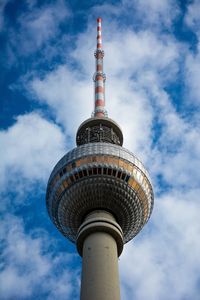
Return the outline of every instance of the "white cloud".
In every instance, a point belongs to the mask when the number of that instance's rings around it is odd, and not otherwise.
[[[104,3],[101,5],[97,5],[92,8],[92,13],[90,17],[94,18],[99,15],[103,17],[104,21],[105,19],[109,20],[110,25],[110,20],[114,21],[115,17],[121,25],[121,27],[124,27],[124,24],[129,23],[129,25],[138,28],[138,24],[140,28],[145,28],[150,27],[152,31],[158,32],[164,29],[170,30],[173,25],[173,21],[179,16],[180,11],[179,4],[174,0],[165,0],[161,1],[157,0],[151,0],[147,1],[143,0],[123,0],[116,4]]]
[[[200,257],[199,259],[200,243],[198,237],[200,233],[200,225],[198,212],[200,208],[198,197],[199,189],[182,193],[174,190],[159,199],[156,199],[155,207],[151,221],[153,230],[144,229],[139,239],[126,245],[120,261],[120,265],[122,282],[122,291],[125,299],[144,299],[155,300],[160,299],[164,300],[170,299],[192,299],[197,300],[199,296],[198,289],[199,273]]]
[[[165,0],[161,1],[157,0],[152,0],[148,1],[142,0],[137,1],[133,0],[134,1],[130,1],[134,7],[133,9],[136,10],[137,14],[139,14],[139,19],[143,20],[144,24],[156,25],[160,30],[163,26],[169,27],[173,24],[172,23],[179,13],[179,8],[177,2],[178,1],[170,0]],[[125,0],[124,2],[129,4],[129,1]]]
[[[56,299],[70,299],[72,293],[77,293],[78,282],[77,277],[78,270],[73,270],[73,274],[67,267],[71,261],[75,259],[75,255],[60,252],[56,253],[56,249],[53,248],[53,239],[48,236],[45,231],[32,232],[26,234],[23,227],[24,225],[20,219],[9,214],[10,215],[5,215],[1,223],[0,235],[1,237],[1,244],[4,245],[2,253],[3,263],[1,264],[0,277],[0,289],[1,299],[26,299],[30,297],[38,298],[44,295],[50,300]]]
[[[189,49],[186,57],[185,64],[185,78],[186,90],[185,97],[188,104],[197,107],[199,106],[200,96],[200,89],[199,85],[200,69],[200,5],[199,1],[193,1],[189,6],[188,4],[187,11],[185,17],[185,22],[193,32],[196,36],[196,41],[193,45],[193,50]]]
[[[64,137],[58,126],[55,125],[49,122],[36,113],[32,113],[17,117],[17,122],[12,126],[6,130],[0,132],[0,144],[5,146],[0,148],[0,155],[1,159],[0,164],[1,165],[0,174],[1,188],[7,188],[6,182],[14,181],[22,179],[22,181],[26,179],[32,181],[37,180],[41,182],[46,181],[52,168],[60,157],[65,153],[65,144]]]
[[[80,75],[78,71],[73,71],[68,68],[64,66],[61,66],[52,72],[51,72],[43,79],[35,78],[32,82],[28,83],[32,93],[37,100],[42,102],[47,103],[52,110],[56,117],[57,122],[61,122],[65,127],[67,131],[67,134],[74,136],[78,127],[80,123],[81,118],[83,120],[91,115],[93,108],[92,102],[93,88],[92,82],[88,82],[84,77]]]
[[[58,0],[51,4],[45,4],[39,8],[34,7],[33,9],[34,4],[28,3],[29,7],[29,10],[19,16],[18,20],[19,26],[18,32],[11,30],[9,32],[10,38],[10,42],[9,51],[13,52],[17,52],[19,56],[25,55],[29,55],[33,53],[39,49],[43,46],[48,46],[48,50],[51,52],[52,50],[48,42],[56,37],[59,33],[59,27],[61,23],[68,19],[71,13],[63,0]],[[48,52],[43,50],[44,55],[47,56]],[[13,53],[14,57],[17,53]]]
[[[186,100],[190,105],[199,106],[200,98],[200,88],[199,84],[200,70],[200,43],[198,47],[197,53],[193,53],[189,52],[186,58],[185,69],[185,74],[186,92],[188,94],[184,97],[187,97]]]
[[[200,23],[200,4],[198,0],[194,0],[196,1],[192,1],[191,4],[189,4],[187,8],[187,12],[185,16],[185,21],[188,26],[190,26],[196,33],[196,31],[200,33],[199,29]]]
[[[188,128],[184,131],[182,131],[181,135],[177,138],[176,143],[178,144],[177,147],[173,147],[173,142],[170,147],[168,143],[168,152],[167,150],[164,156],[162,152],[162,155],[161,172],[166,182],[172,186],[177,186],[185,188],[197,188],[199,185],[200,176],[199,172],[200,166],[199,154],[200,148],[200,134],[198,129]]]
[[[153,110],[154,108],[156,119],[160,127],[160,131],[156,141],[152,146],[151,150],[149,153],[148,159],[150,159],[149,165],[151,166],[151,173],[155,181],[155,186],[159,189],[160,184],[158,175],[162,176],[165,183],[171,187],[176,187],[177,189],[194,188],[198,187],[200,178],[199,170],[200,164],[199,156],[200,146],[199,139],[200,141],[200,133],[198,123],[194,120],[183,116],[177,112],[173,104],[172,100],[166,92],[160,88],[159,88],[152,82],[151,94],[149,96],[153,98],[155,102]]]

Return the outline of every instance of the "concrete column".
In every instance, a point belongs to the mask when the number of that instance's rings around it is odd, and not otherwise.
[[[82,263],[81,295],[80,300],[120,300],[120,291],[118,265],[118,257],[121,253],[123,248],[123,243],[122,232],[120,227],[113,216],[113,215],[108,212],[101,210],[97,210],[87,215],[79,230],[77,242],[77,248],[83,259]]]

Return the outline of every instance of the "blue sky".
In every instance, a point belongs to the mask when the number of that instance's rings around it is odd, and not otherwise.
[[[152,216],[149,222],[137,237],[126,245],[119,261],[122,300],[198,300],[200,291],[200,220],[199,216],[200,206],[200,116],[200,1],[151,0],[91,1],[72,1],[2,0],[0,6],[0,63],[1,67],[0,80],[0,201],[1,225],[0,229],[1,247],[0,282],[0,299],[59,299],[79,299],[81,260],[76,251],[75,246],[66,240],[51,223],[45,207],[45,195],[47,180],[54,165],[67,151],[75,146],[75,133],[81,122],[90,116],[93,109],[94,95],[92,78],[95,64],[93,55],[96,44],[96,18],[101,16],[103,20],[103,46],[105,51],[104,68],[107,76],[106,87],[106,106],[109,116],[120,124],[124,133],[124,145],[141,159],[148,170],[152,179],[155,193],[155,204]]]

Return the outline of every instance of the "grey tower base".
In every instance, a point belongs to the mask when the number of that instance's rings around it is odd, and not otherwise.
[[[79,230],[77,245],[78,252],[82,255],[82,269],[81,292],[80,300],[120,300],[120,291],[118,265],[118,257],[121,253],[123,248],[123,243],[122,232],[113,215],[108,212],[101,210],[96,210],[89,214],[85,219]]]

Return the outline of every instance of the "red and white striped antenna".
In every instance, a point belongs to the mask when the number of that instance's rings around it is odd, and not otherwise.
[[[94,114],[93,112],[94,117],[103,117],[107,116],[107,113],[105,109],[105,83],[106,77],[104,73],[103,72],[103,62],[104,52],[102,48],[102,33],[101,28],[102,20],[101,18],[97,18],[97,48],[95,52],[96,64],[96,71],[93,78],[94,79],[95,87],[95,101]]]
[[[102,35],[101,28],[102,28],[101,24],[102,20],[101,18],[97,18],[97,49],[103,50],[102,49]]]

